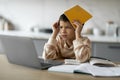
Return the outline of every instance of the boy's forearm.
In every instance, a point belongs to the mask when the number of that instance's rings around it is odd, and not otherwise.
[[[74,51],[75,51],[76,59],[81,61],[81,62],[84,62],[88,60],[91,54],[90,42],[89,39],[87,38],[86,39],[84,38],[84,39],[82,37],[78,39],[76,38],[76,40],[73,41],[73,45],[74,45]],[[83,40],[82,40],[83,39]]]
[[[56,42],[57,33],[52,33],[51,37],[49,38],[48,43],[52,44],[56,44],[57,40]]]
[[[80,34],[76,34],[76,40],[78,40],[82,41],[82,36]]]
[[[53,32],[51,36],[52,39],[56,39],[56,38],[58,34],[59,33]]]

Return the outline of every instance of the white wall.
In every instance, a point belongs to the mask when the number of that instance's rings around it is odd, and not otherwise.
[[[111,20],[115,21],[119,26],[120,24],[120,9],[119,4],[120,6],[120,0],[0,0],[0,15],[1,15],[8,19],[12,21],[12,23],[16,25],[17,28],[21,30],[27,31],[31,28],[30,27],[37,25],[40,25],[40,27],[46,27],[50,28],[55,21],[58,20],[59,16],[66,10],[75,5],[78,4],[90,12],[93,16],[93,18],[88,21],[85,26],[85,28],[90,27],[98,27],[102,29],[105,29],[105,23],[110,20]]]

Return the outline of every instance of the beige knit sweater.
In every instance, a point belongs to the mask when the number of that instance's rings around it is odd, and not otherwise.
[[[47,43],[46,42],[44,46],[43,57],[45,59],[76,59],[80,61],[80,62],[84,62],[88,61],[91,55],[91,45],[90,41],[87,37],[83,37],[82,39],[73,40],[73,45],[69,46],[68,45],[70,44],[66,44],[60,37],[59,35],[57,38],[58,39],[54,39],[50,38]]]

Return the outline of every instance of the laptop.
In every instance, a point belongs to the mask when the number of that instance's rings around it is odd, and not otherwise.
[[[5,53],[9,62],[15,64],[17,64],[30,67],[41,69],[46,69],[52,66],[54,66],[58,65],[63,64],[63,62],[54,60],[45,60],[42,58],[38,58],[38,57],[35,47],[34,43],[32,38],[28,37],[16,36],[4,35],[0,35],[0,39]]]

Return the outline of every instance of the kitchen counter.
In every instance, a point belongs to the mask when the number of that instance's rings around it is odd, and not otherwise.
[[[28,37],[36,39],[50,39],[48,38],[52,35],[48,33],[44,33],[40,32],[41,33],[30,32],[16,31],[0,31],[0,35],[4,35],[17,36],[21,36]],[[107,42],[116,43],[120,43],[120,37],[115,37],[105,36],[101,36],[87,35],[83,35],[86,36],[93,42]]]
[[[51,34],[45,33],[32,32],[18,31],[0,31],[0,35],[7,35],[12,36],[16,36],[21,37],[19,36],[32,38],[39,39],[49,39],[49,38]]]
[[[107,36],[99,36],[89,35],[85,35],[93,42],[107,42],[116,43],[120,43],[120,37]]]

